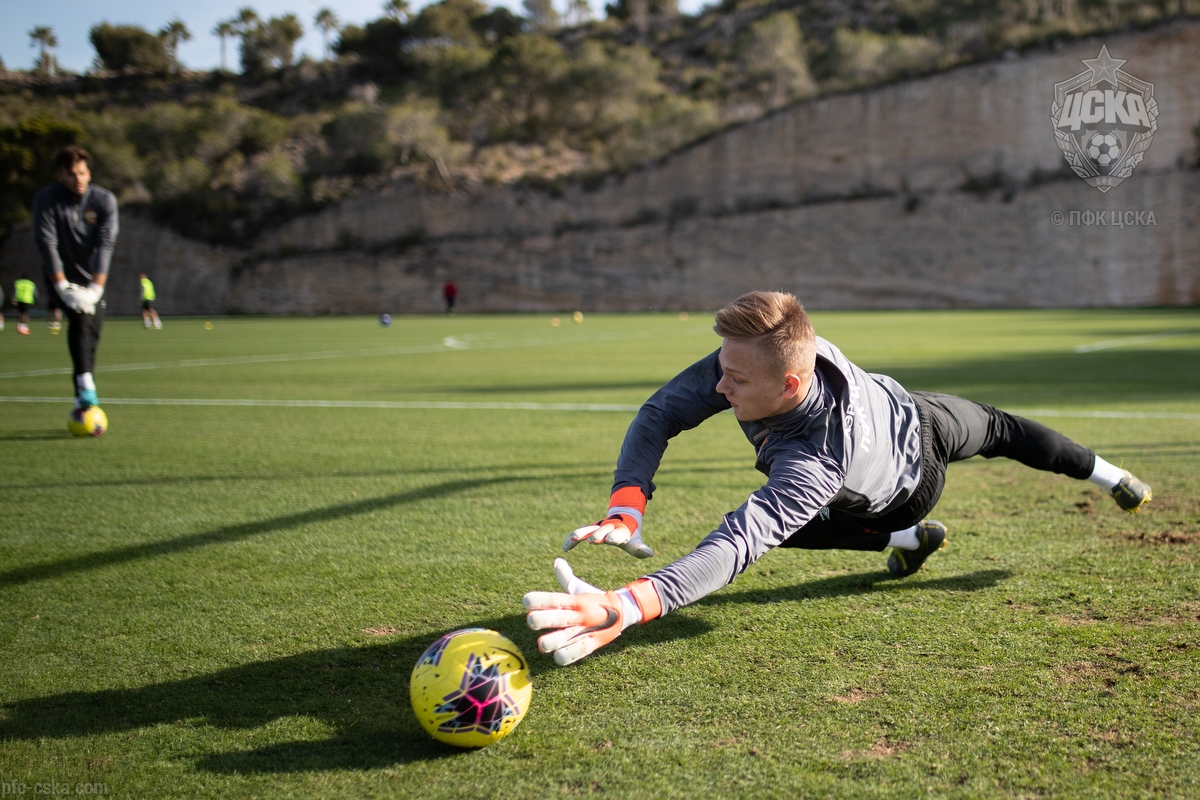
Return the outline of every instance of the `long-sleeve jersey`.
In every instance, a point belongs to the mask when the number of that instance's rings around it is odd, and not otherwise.
[[[114,194],[91,184],[82,196],[77,196],[58,183],[43,188],[35,195],[33,209],[33,227],[35,241],[43,262],[43,271],[52,284],[55,273],[62,272],[68,282],[84,285],[108,273],[118,234],[118,210]]]
[[[879,517],[899,507],[911,496],[921,478],[921,441],[918,411],[912,397],[892,378],[865,372],[848,360],[835,346],[818,336],[814,376],[805,398],[797,408],[775,417],[739,424],[756,451],[756,467],[769,477],[765,485],[753,493],[743,505],[724,516],[721,523],[692,552],[649,576],[658,592],[665,613],[688,604],[728,584],[771,548],[778,546],[828,506],[864,517]],[[715,388],[723,375],[716,351],[673,378],[643,405],[626,434],[615,474],[614,489],[638,485],[649,499],[655,488],[652,479],[671,438],[731,406]]]

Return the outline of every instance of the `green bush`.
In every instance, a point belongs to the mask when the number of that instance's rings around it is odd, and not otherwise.
[[[443,44],[454,44],[472,46],[481,46],[484,42],[480,32],[476,30],[473,21],[487,15],[489,11],[488,7],[477,0],[444,0],[426,6],[412,22],[412,33],[416,38]]]
[[[516,35],[508,39],[498,48],[488,67],[497,88],[495,122],[492,135],[497,138],[513,138],[527,141],[547,138],[557,129],[554,102],[558,81],[570,67],[564,48],[553,38],[541,33]]]
[[[0,127],[0,236],[7,236],[13,224],[29,219],[34,193],[53,181],[52,167],[54,156],[62,147],[80,142],[83,131],[79,126],[59,119],[48,114],[42,113],[23,118],[12,125]]]
[[[644,47],[608,48],[596,41],[585,41],[561,78],[557,90],[562,124],[583,140],[607,138],[638,116],[646,102],[662,95],[666,91],[658,80],[660,68],[658,61]]]
[[[294,203],[300,200],[303,190],[301,178],[292,160],[287,154],[280,151],[275,151],[258,157],[253,164],[250,182],[260,197],[286,204]]]
[[[273,70],[277,70],[291,65],[293,61],[295,43],[303,36],[303,28],[295,15],[289,13],[263,22],[259,22],[242,34],[241,61],[244,74],[252,76],[261,76]]]
[[[325,167],[330,174],[343,173],[365,175],[406,165],[413,161],[432,165],[444,179],[449,177],[449,168],[463,162],[469,148],[452,140],[439,118],[439,108],[435,102],[426,100],[396,104],[390,107],[370,106],[360,103],[348,103],[323,129],[329,155]]]
[[[883,34],[868,30],[854,31],[842,28],[836,31],[834,39],[834,53],[836,76],[847,84],[858,86],[925,71],[934,68],[942,54],[942,48],[935,40],[922,36],[909,36],[901,34]]]
[[[768,107],[777,107],[791,100],[816,94],[817,86],[810,74],[804,50],[800,27],[794,14],[787,12],[779,12],[755,21],[738,39],[736,50],[742,72],[755,94],[765,101]]]
[[[716,106],[709,101],[697,101],[674,95],[665,95],[656,103],[642,111],[607,147],[608,158],[616,169],[626,170],[662,155],[708,134],[718,127],[720,119]]]
[[[172,63],[163,42],[160,38],[138,26],[126,25],[113,26],[107,23],[103,23],[91,29],[89,38],[102,65],[107,69],[119,72],[129,69],[153,74],[166,75],[171,69]]]
[[[383,18],[369,23],[364,27],[347,24],[333,48],[336,53],[343,56],[350,55],[359,57],[365,76],[376,80],[391,81],[400,80],[412,74],[413,65],[405,50],[412,39],[410,31],[396,19]]]

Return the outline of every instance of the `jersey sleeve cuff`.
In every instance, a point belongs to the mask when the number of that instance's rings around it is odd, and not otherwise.
[[[656,589],[652,581],[648,578],[642,578],[626,586],[642,613],[641,623],[663,616],[662,605]]]

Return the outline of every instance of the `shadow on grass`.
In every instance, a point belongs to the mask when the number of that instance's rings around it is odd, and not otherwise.
[[[43,441],[50,440],[69,439],[73,438],[64,424],[62,428],[45,429],[8,432],[0,434],[0,441]]]
[[[142,486],[164,486],[209,483],[238,483],[248,481],[266,483],[282,481],[363,479],[504,472],[510,474],[517,472],[533,472],[542,478],[596,478],[606,480],[612,475],[613,461],[607,460],[589,463],[581,460],[570,463],[505,464],[470,466],[319,473],[290,472],[280,475],[257,473],[249,475],[235,473],[224,475],[184,475],[143,478],[0,484],[0,490],[28,490],[135,487]],[[753,470],[753,450],[748,444],[741,459],[725,457],[704,459],[674,459],[662,465],[662,470],[684,473],[724,472],[741,468]],[[55,439],[71,438],[65,430],[47,438]],[[20,436],[24,439],[38,438],[33,436]]]
[[[809,599],[842,597],[860,595],[882,590],[889,591],[929,590],[965,592],[991,588],[1012,575],[1011,570],[993,569],[923,580],[919,577],[898,579],[884,572],[874,572],[839,575],[778,588],[714,594],[701,599],[694,605],[717,605],[729,603],[751,603],[762,604],[784,602],[797,602]]]
[[[285,474],[274,474],[257,473],[249,475],[237,473],[221,475],[184,475],[144,478],[68,481],[22,484],[0,484],[0,490],[106,488],[204,483],[236,483],[249,481],[266,483],[284,481],[401,477],[505,472],[510,473],[526,470],[552,474],[556,477],[563,476],[577,477],[612,473],[612,462],[607,460],[591,463],[579,461],[568,464],[504,464],[477,466],[456,466],[436,468],[399,469],[321,473],[303,473],[291,471]]]
[[[1115,403],[1190,402],[1200,399],[1200,347],[1153,349],[1129,347],[1086,353],[1045,353],[945,362],[927,365],[872,363],[859,363],[864,369],[889,375],[908,389],[951,393],[1004,408],[1078,407],[1093,408]]]
[[[268,533],[291,529],[314,523],[327,522],[426,500],[439,498],[485,486],[535,480],[545,480],[544,476],[506,476],[451,481],[389,495],[329,506],[259,521],[227,526],[163,541],[130,546],[82,555],[10,570],[0,573],[0,588],[59,577],[77,572],[154,557],[178,553],[205,546],[237,541]]]
[[[444,631],[426,631],[371,645],[319,650],[138,688],[68,693],[0,704],[0,741],[53,739],[121,733],[158,726],[216,727],[229,730],[254,730],[283,718],[307,717],[335,729],[327,739],[267,743],[254,749],[200,754],[196,767],[222,774],[278,773],[346,769],[373,769],[406,763],[456,757],[467,752],[433,741],[417,723],[410,709],[408,682],[415,659]],[[554,668],[549,658],[536,652],[535,634],[526,628],[521,614],[462,623],[495,629],[512,639],[532,659],[529,666],[536,685],[537,675]],[[707,624],[678,618],[670,625],[650,626],[609,647],[609,653],[631,645],[642,646],[705,633]],[[270,729],[257,735],[272,736]]]

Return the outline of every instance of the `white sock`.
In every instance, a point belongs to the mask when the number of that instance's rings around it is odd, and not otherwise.
[[[77,387],[82,390],[95,390],[96,388],[92,374],[90,372],[78,375],[76,378]]]
[[[1096,456],[1094,470],[1087,480],[1110,491],[1127,475],[1124,470]]]
[[[920,525],[914,525],[910,527],[899,531],[891,532],[889,540],[889,546],[907,550],[914,550],[919,548],[920,544],[917,538],[917,532]]]

